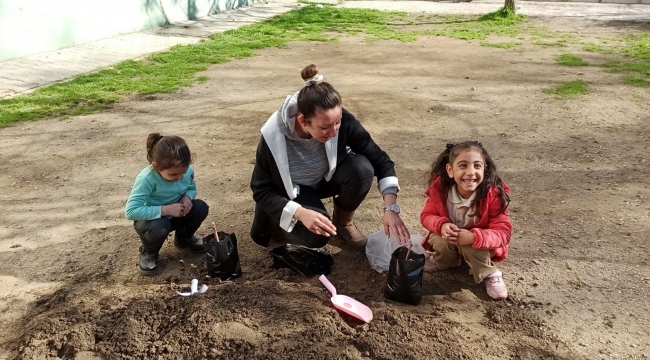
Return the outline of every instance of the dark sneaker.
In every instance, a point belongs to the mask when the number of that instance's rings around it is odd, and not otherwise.
[[[139,268],[140,272],[144,275],[155,275],[158,269],[157,267],[158,253],[152,253],[142,252],[140,255],[139,264]]]
[[[182,239],[175,235],[174,240],[174,244],[176,248],[183,249],[187,249],[195,253],[204,253],[205,251],[204,247],[203,240],[198,238],[195,235],[188,239]]]

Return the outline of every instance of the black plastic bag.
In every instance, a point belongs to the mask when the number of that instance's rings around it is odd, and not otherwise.
[[[392,253],[386,285],[384,292],[385,297],[392,300],[409,304],[416,305],[420,303],[422,295],[422,284],[423,270],[425,259],[425,255],[415,253],[404,247],[399,247]]]
[[[242,275],[237,245],[237,239],[235,233],[229,234],[219,231],[218,234],[219,240],[218,242],[214,234],[209,235],[203,239],[206,253],[206,259],[208,274],[211,277],[217,277],[222,280],[232,280]]]
[[[273,265],[275,269],[284,268],[289,268],[307,277],[311,277],[315,275],[328,275],[334,260],[332,256],[324,249],[314,249],[292,244],[288,244],[274,249],[270,251],[273,258]]]

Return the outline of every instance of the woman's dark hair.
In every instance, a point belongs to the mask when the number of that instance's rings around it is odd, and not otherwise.
[[[298,112],[304,116],[307,123],[310,123],[310,119],[314,117],[318,111],[324,111],[329,110],[341,105],[341,98],[339,93],[334,89],[332,85],[326,82],[316,82],[313,84],[308,84],[300,90],[297,100],[297,106]],[[319,75],[318,68],[313,63],[304,68],[301,72],[302,79],[306,82],[313,79]]]
[[[192,162],[192,156],[189,148],[185,141],[180,137],[176,136],[163,136],[158,133],[150,133],[147,139],[147,159],[150,163],[155,162],[158,166],[158,170],[160,171],[181,166],[184,167],[188,167]]]
[[[433,164],[428,183],[430,187],[436,179],[440,177],[442,186],[441,193],[445,197],[451,187],[455,184],[455,180],[449,177],[446,168],[447,163],[453,165],[453,161],[461,151],[472,150],[477,150],[483,158],[485,163],[484,168],[484,177],[482,182],[476,190],[476,196],[474,200],[474,207],[473,211],[476,215],[480,215],[479,210],[487,198],[489,192],[492,187],[496,187],[501,199],[501,205],[500,212],[504,213],[510,202],[510,196],[505,192],[502,179],[498,176],[496,165],[480,142],[474,141],[468,141],[457,144],[448,143],[444,151],[441,153]]]

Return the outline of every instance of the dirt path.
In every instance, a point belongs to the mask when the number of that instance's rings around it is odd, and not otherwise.
[[[519,51],[487,48],[453,39],[424,37],[415,43],[381,42],[367,45],[358,38],[345,38],[336,44],[294,43],[287,49],[268,49],[251,58],[213,67],[205,73],[211,80],[177,94],[134,99],[104,113],[71,119],[24,123],[0,131],[0,196],[4,210],[0,215],[0,333],[5,358],[41,359],[51,357],[83,359],[113,358],[346,359],[550,359],[647,358],[650,354],[648,326],[650,286],[647,241],[650,228],[650,191],[647,187],[650,135],[650,93],[646,90],[621,85],[620,75],[605,73],[600,66],[583,67],[581,76],[559,67],[552,58],[560,50],[526,45]],[[381,293],[385,276],[372,272],[363,255],[335,241],[331,247],[336,263],[331,278],[340,291],[371,306],[376,320],[364,326],[334,312],[319,281],[272,269],[270,257],[248,238],[253,206],[248,185],[261,123],[300,85],[299,69],[313,61],[343,95],[344,106],[359,118],[376,140],[395,160],[401,185],[400,203],[411,232],[422,233],[418,217],[424,203],[425,176],[432,161],[448,140],[478,139],[489,149],[513,192],[512,212],[515,229],[510,256],[503,268],[512,296],[507,302],[490,302],[481,286],[472,284],[466,269],[425,275],[425,299],[418,308],[385,301]],[[169,243],[162,249],[163,273],[155,278],[141,278],[136,270],[138,238],[122,214],[134,176],[145,166],[144,139],[152,130],[186,137],[194,154],[200,196],[212,206],[209,218],[240,237],[244,278],[236,283],[220,283],[206,279],[212,289],[202,297],[179,298],[174,290],[205,274],[202,256],[179,253]],[[577,101],[557,100],[541,92],[542,87],[582,78],[590,84],[591,94]],[[381,218],[379,195],[373,191],[361,209],[357,220],[366,234],[379,230]],[[604,30],[597,22],[545,23],[585,34],[629,29]],[[595,66],[607,61],[603,56],[573,51]]]

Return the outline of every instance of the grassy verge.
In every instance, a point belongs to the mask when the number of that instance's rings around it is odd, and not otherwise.
[[[580,80],[576,80],[571,82],[563,83],[553,88],[543,89],[544,93],[558,96],[564,98],[576,98],[582,95],[585,95],[589,93],[587,85],[584,81]]]
[[[336,41],[336,38],[323,34],[329,32],[367,35],[369,41],[392,39],[404,41],[415,41],[417,34],[409,32],[398,32],[388,27],[387,23],[406,19],[406,13],[390,13],[371,10],[337,9],[328,6],[321,8],[311,5],[302,9],[284,14],[266,21],[214,36],[209,40],[191,46],[177,46],[166,52],[154,54],[142,61],[126,61],[106,70],[78,77],[69,82],[40,89],[28,95],[0,101],[0,128],[18,121],[39,119],[52,116],[71,116],[85,114],[100,110],[133,94],[147,95],[161,93],[173,93],[186,86],[207,81],[207,77],[196,77],[197,73],[206,70],[209,66],[251,56],[257,50],[270,47],[284,48],[291,41]]]
[[[406,13],[394,13],[371,10],[339,9],[327,5],[319,9],[314,3],[301,9],[287,13],[266,21],[214,36],[209,40],[194,45],[173,47],[170,51],[155,54],[142,61],[127,61],[97,73],[81,76],[69,82],[40,89],[29,95],[18,97],[0,102],[0,128],[18,121],[39,119],[54,116],[64,117],[91,113],[108,107],[112,104],[135,94],[144,95],[175,92],[184,87],[208,80],[205,76],[196,77],[197,73],[206,70],[209,66],[251,56],[257,50],[270,47],[284,48],[291,41],[337,41],[336,33],[355,35],[365,33],[367,41],[396,40],[407,42],[415,41],[419,35],[436,35],[468,40],[478,39],[483,40],[490,35],[509,36],[514,37],[519,31],[516,27],[527,19],[523,16],[515,16],[510,10],[502,10],[479,17],[453,16],[440,17],[442,23],[434,30],[422,31],[396,30],[391,24],[400,23],[411,24]],[[512,45],[494,45],[507,48]]]

